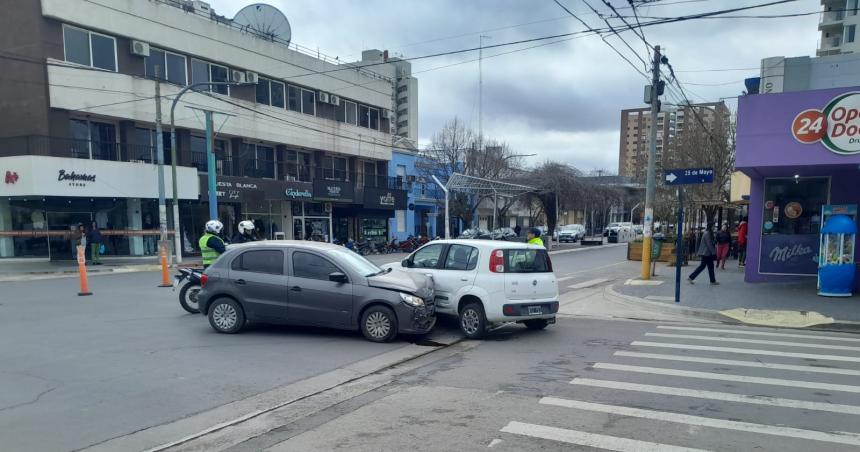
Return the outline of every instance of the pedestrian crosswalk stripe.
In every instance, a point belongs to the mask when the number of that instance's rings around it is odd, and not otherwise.
[[[573,444],[621,452],[705,452],[701,449],[696,449],[617,437],[574,430],[511,421],[500,431],[509,433]]]
[[[609,279],[603,278],[594,279],[568,286],[571,289],[580,289],[589,287],[593,286],[609,281]]]
[[[860,393],[860,386],[825,383],[750,376],[693,371],[674,369],[627,365],[607,363],[596,363],[592,367],[597,369],[612,370],[671,376],[746,383],[779,386],[856,393]]]
[[[677,413],[587,402],[549,397],[544,397],[538,402],[543,404],[603,413],[620,416],[631,417],[712,428],[726,429],[753,433],[850,445],[855,446],[860,446],[860,434],[848,432],[824,432],[790,427],[760,424],[690,415]]]
[[[851,351],[860,352],[860,347],[825,344],[817,344],[797,342],[762,340],[743,338],[733,338],[709,336],[656,333],[645,333],[645,336],[678,339],[711,340],[721,342],[734,342],[750,344],[755,344],[779,346],[785,346],[834,350]]]
[[[693,327],[661,325],[656,328],[661,329],[684,331],[710,332],[725,334],[752,335],[758,336],[781,337],[808,339],[824,340],[848,342],[860,342],[860,338],[853,338],[834,336],[823,335],[805,334],[779,333],[763,331],[754,331],[734,329],[715,328]]]
[[[766,350],[711,346],[706,346],[687,344],[661,343],[657,342],[639,341],[633,341],[631,345],[636,346],[669,348],[687,350],[693,350],[723,352],[751,355],[763,355],[807,359],[837,361],[852,362],[860,362],[860,357],[833,355],[822,355],[810,353],[785,352]]]
[[[617,351],[613,355],[627,357],[664,360],[713,364],[783,370],[843,375],[860,376],[860,370],[824,367],[780,364],[755,361],[732,360],[689,356],[646,353],[621,351]]]
[[[658,394],[716,400],[786,408],[793,408],[822,411],[855,415],[860,415],[860,406],[808,401],[762,396],[756,396],[674,387],[652,385],[584,378],[575,378],[570,384],[578,385]]]

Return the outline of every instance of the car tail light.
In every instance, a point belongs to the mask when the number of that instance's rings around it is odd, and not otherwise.
[[[206,275],[205,273],[200,276],[201,286],[201,287],[205,287],[205,286],[207,283],[209,278],[207,274]]]
[[[504,273],[505,266],[504,251],[499,249],[492,251],[490,255],[489,268],[490,271],[496,273]]]

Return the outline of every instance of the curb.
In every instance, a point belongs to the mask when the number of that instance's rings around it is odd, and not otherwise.
[[[69,278],[76,277],[78,273],[77,269],[73,270],[69,270],[48,272],[27,272],[12,276],[8,276],[0,277],[0,282],[23,282],[37,280]],[[91,269],[91,267],[87,267],[87,272],[88,276],[95,276],[119,273],[127,273],[153,271],[159,271],[162,266],[155,264],[143,264],[141,265],[129,265],[106,269]]]
[[[620,293],[614,290],[614,285],[606,286],[606,291],[611,295],[631,302],[646,306],[658,312],[666,314],[682,315],[714,321],[727,324],[769,328],[778,328],[745,323],[729,317],[725,316],[718,311],[704,308],[696,308],[658,302]],[[834,318],[834,323],[794,329],[803,330],[830,331],[837,332],[860,333],[860,322],[839,320]]]

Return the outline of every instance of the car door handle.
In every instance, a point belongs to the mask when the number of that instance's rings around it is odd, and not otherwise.
[[[302,290],[300,286],[293,286],[289,289],[292,291],[300,292]]]
[[[464,277],[460,279],[461,281],[466,282],[470,279],[466,277]]]
[[[243,279],[239,279],[235,281],[235,284],[240,285],[245,285],[246,283],[247,282]]]

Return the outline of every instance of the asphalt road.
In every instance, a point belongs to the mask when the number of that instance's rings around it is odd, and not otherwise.
[[[860,369],[860,340],[858,336],[743,327],[664,324],[637,321],[566,319],[540,333],[509,327],[470,350],[440,360],[403,375],[394,382],[317,414],[314,419],[288,424],[225,450],[286,452],[299,450],[412,451],[559,451],[603,449],[625,451],[811,451],[856,451],[860,445],[860,387],[856,384]]]
[[[220,335],[213,332],[203,316],[186,314],[178,304],[176,291],[156,287],[161,275],[149,272],[95,276],[89,279],[93,297],[78,297],[76,278],[0,283],[0,328],[4,339],[0,344],[0,426],[1,449],[19,451],[61,451],[78,449],[232,402],[410,345],[409,338],[390,344],[375,344],[365,341],[358,333],[306,328],[253,326],[240,335]],[[590,249],[553,255],[552,260],[563,291],[574,290],[567,286],[610,278],[624,258],[624,247]],[[443,321],[434,333],[456,333],[455,325]],[[402,255],[372,256],[376,262],[401,260]]]

